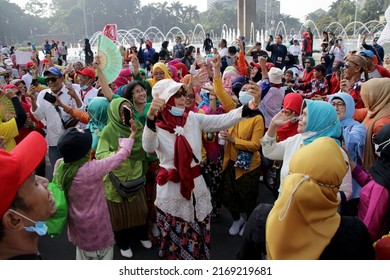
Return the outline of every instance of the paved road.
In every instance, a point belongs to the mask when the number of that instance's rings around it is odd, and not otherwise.
[[[234,260],[241,244],[241,238],[239,235],[235,236],[230,236],[228,230],[232,223],[232,219],[229,212],[224,207],[222,210],[222,218],[220,222],[211,224],[211,259],[216,260]],[[66,232],[64,234],[58,237],[51,238],[48,236],[42,237],[40,241],[39,248],[41,253],[45,259],[56,260],[75,260],[75,248],[67,239]],[[157,246],[154,246],[150,249],[144,249],[139,241],[134,241],[131,246],[134,256],[132,259],[137,260],[158,260],[158,251]],[[273,203],[273,198],[271,193],[261,182],[259,185],[259,192],[258,203]],[[122,257],[117,247],[114,248],[114,259],[118,260],[127,259]]]

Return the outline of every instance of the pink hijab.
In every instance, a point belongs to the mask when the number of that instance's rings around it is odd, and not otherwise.
[[[232,82],[235,78],[239,77],[238,73],[236,71],[232,70],[228,70],[226,71],[225,71],[222,77],[222,80],[225,91],[231,96],[234,95],[234,94],[232,90]]]

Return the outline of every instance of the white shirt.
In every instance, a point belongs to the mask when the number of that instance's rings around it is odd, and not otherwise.
[[[228,50],[225,46],[225,48],[221,49],[218,51],[221,58],[225,56],[227,56],[228,52]]]
[[[157,184],[156,191],[157,191],[155,205],[165,212],[190,222],[194,222],[194,213],[196,212],[197,221],[203,221],[207,215],[209,215],[212,209],[210,193],[202,175],[193,179],[195,187],[192,191],[193,195],[189,201],[183,197],[180,192],[180,183],[175,183],[169,180],[163,187]],[[243,107],[232,110],[228,114],[214,115],[207,115],[190,112],[185,123],[184,127],[178,129],[187,140],[193,151],[193,155],[199,160],[203,158],[201,152],[202,148],[202,132],[217,132],[222,130],[226,130],[243,119],[241,116]],[[156,152],[160,162],[160,166],[168,170],[175,169],[174,164],[174,144],[176,139],[176,135],[156,126],[157,133],[145,126],[143,133],[142,144],[145,151],[149,153]],[[197,163],[193,160],[190,167],[194,167]],[[195,208],[193,205],[193,196],[195,197],[196,203]]]
[[[78,92],[81,99],[86,108],[89,104],[89,99],[93,99],[93,98],[97,97],[98,91],[99,90],[92,86],[90,90],[82,91],[80,87],[81,86],[77,84],[73,84],[74,89],[75,87],[76,92]]]
[[[46,139],[49,146],[57,146],[58,141],[60,137],[64,131],[63,125],[59,114],[56,109],[54,105],[47,101],[43,98],[46,92],[51,92],[51,89],[45,89],[38,93],[37,102],[37,109],[35,112],[30,109],[31,112],[38,121],[44,120],[47,126],[46,133]],[[67,89],[63,84],[59,98],[63,104],[65,104],[74,108],[77,108],[76,102],[68,93]],[[71,117],[69,114],[65,113],[62,107],[57,107],[61,113],[63,121],[66,122]],[[77,109],[83,110],[85,106],[81,105],[83,106]]]
[[[270,138],[266,132],[261,142],[262,144],[262,150],[265,157],[274,160],[283,160],[283,164],[281,169],[280,178],[279,195],[282,191],[282,186],[284,178],[288,175],[290,161],[295,152],[299,150],[302,145],[304,145],[303,141],[304,139],[303,134],[298,134],[294,136],[290,137],[285,140],[280,142],[276,142],[276,138]],[[349,167],[347,172],[343,179],[342,183],[340,187],[340,191],[343,191],[345,194],[348,201],[352,195],[352,179],[351,170]],[[342,148],[340,147],[346,162],[349,162],[348,156]],[[341,200],[339,192],[337,195],[340,202]]]
[[[301,53],[301,47],[298,45],[291,45],[288,50],[290,54],[292,54],[294,56],[299,56]]]

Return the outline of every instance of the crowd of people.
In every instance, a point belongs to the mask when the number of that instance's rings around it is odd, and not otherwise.
[[[141,39],[139,46],[117,47],[122,56],[122,68],[114,81],[109,81],[104,73],[100,56],[92,52],[88,39],[85,39],[85,61],[67,62],[64,44],[54,47],[46,41],[44,48],[46,56],[41,62],[32,49],[31,62],[16,66],[5,49],[0,62],[0,162],[2,166],[0,173],[0,259],[41,259],[37,241],[51,229],[44,223],[56,214],[56,202],[48,188],[49,180],[64,191],[68,205],[66,232],[69,240],[76,248],[75,260],[113,259],[114,246],[118,247],[123,258],[132,258],[134,254],[129,244],[137,239],[146,250],[158,245],[158,259],[211,259],[211,226],[220,221],[222,205],[229,211],[232,224],[226,231],[232,236],[243,236],[237,259],[376,259],[373,243],[390,231],[390,74],[389,70],[390,55],[385,55],[375,35],[371,46],[364,35],[360,50],[347,50],[341,36],[324,31],[319,62],[313,58],[313,36],[309,27],[301,36],[286,44],[282,35],[270,36],[264,51],[260,42],[246,49],[244,37],[240,37],[231,47],[224,38],[215,46],[207,33],[202,48],[197,48],[178,36],[172,48],[166,40],[158,53],[149,39]],[[274,204],[257,204],[259,193],[259,179],[274,193]],[[53,174],[47,174],[47,163],[53,168]]]

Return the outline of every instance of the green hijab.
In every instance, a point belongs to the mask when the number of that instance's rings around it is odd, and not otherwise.
[[[63,159],[60,160],[56,168],[53,179],[53,182],[57,184],[59,188],[62,188],[66,194],[67,194],[70,188],[74,178],[76,175],[80,167],[82,167],[89,159],[89,154],[88,152],[85,156],[78,160],[74,162],[69,163],[65,163]]]
[[[98,134],[102,131],[104,127],[107,123],[108,118],[107,113],[107,109],[109,105],[109,101],[104,97],[94,97],[89,103],[88,107],[88,111],[90,118],[90,120],[87,125],[86,128],[90,130],[91,131],[92,139],[92,148],[95,152],[96,151],[98,142]]]
[[[124,102],[128,102],[132,106],[129,100],[122,98],[117,98],[112,100],[109,106],[107,111],[108,117],[108,122],[101,133],[99,137],[107,139],[110,144],[110,146],[115,152],[119,146],[118,142],[118,138],[128,138],[130,135],[130,128],[123,124],[120,112],[120,107]],[[135,139],[131,153],[129,159],[140,160],[146,160],[146,154],[142,147],[142,143],[143,125],[139,121],[135,119],[137,130]]]

